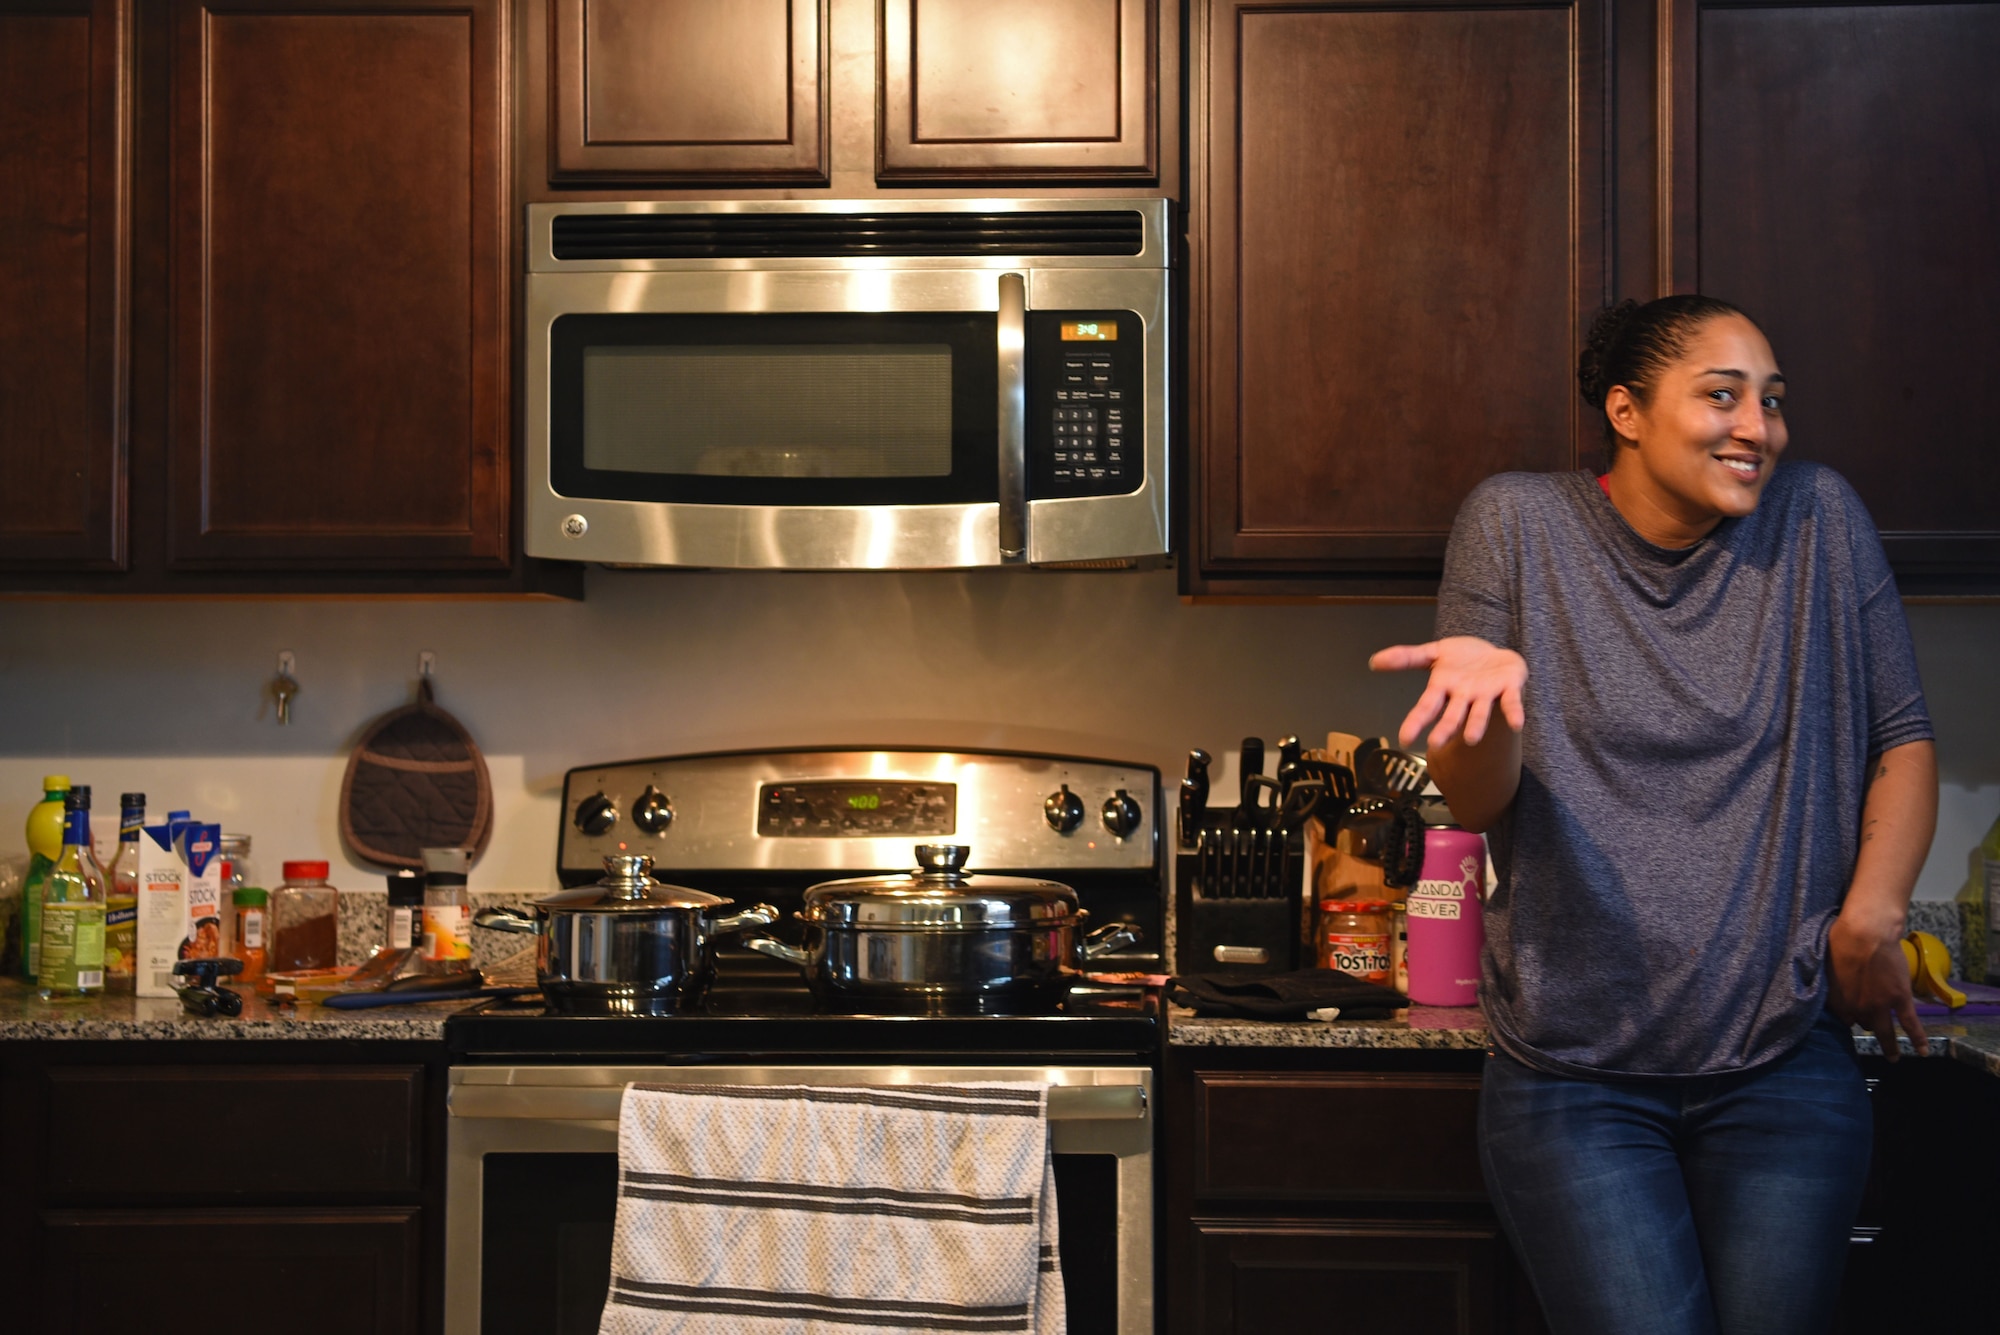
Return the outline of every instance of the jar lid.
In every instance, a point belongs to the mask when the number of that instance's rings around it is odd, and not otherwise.
[[[268,902],[268,893],[264,888],[244,887],[234,891],[234,900],[237,907],[266,907]]]
[[[388,903],[393,906],[404,907],[415,907],[423,903],[424,878],[413,870],[402,869],[386,874]]]
[[[1391,905],[1385,901],[1325,900],[1318,905],[1322,912],[1352,913],[1384,913],[1390,911]]]
[[[287,861],[282,863],[283,876],[288,880],[325,880],[329,873],[330,863],[326,861]]]

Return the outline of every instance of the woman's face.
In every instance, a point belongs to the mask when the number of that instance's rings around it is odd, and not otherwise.
[[[1748,515],[1755,507],[1789,438],[1781,409],[1785,384],[1767,340],[1753,323],[1739,316],[1720,316],[1704,322],[1690,339],[1684,355],[1660,373],[1646,403],[1641,403],[1623,386],[1613,387],[1606,399],[1606,413],[1623,442],[1611,477],[1612,499],[1624,516],[1643,536],[1661,546],[1686,546],[1706,535],[1724,518]]]

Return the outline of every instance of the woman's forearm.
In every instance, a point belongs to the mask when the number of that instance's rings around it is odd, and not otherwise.
[[[1472,833],[1485,833],[1514,800],[1521,776],[1521,734],[1496,713],[1484,737],[1475,745],[1466,744],[1462,731],[1428,755],[1430,772],[1456,820]]]
[[[1827,943],[1828,1007],[1838,1016],[1873,1031],[1889,1061],[1897,1058],[1896,1024],[1900,1024],[1919,1053],[1926,1051],[1928,1041],[1911,993],[1910,975],[1900,940],[1905,930],[1910,897],[1934,832],[1937,803],[1935,749],[1930,741],[1920,741],[1891,749],[1873,760],[1863,807],[1860,850],[1845,900],[1829,931]]]
[[[1894,748],[1873,759],[1863,809],[1859,853],[1841,915],[1849,924],[1884,939],[1899,939],[1904,932],[1910,898],[1934,836],[1937,811],[1937,775],[1934,744],[1926,739]]]

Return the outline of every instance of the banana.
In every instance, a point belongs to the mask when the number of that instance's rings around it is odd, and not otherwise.
[[[1910,932],[1902,942],[1904,956],[1909,966],[1914,990],[1941,1002],[1954,1010],[1966,1005],[1966,994],[1950,986],[1947,980],[1950,966],[1949,952],[1942,942],[1931,933]]]

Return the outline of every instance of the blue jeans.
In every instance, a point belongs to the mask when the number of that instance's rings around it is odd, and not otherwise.
[[[1595,1081],[1547,1075],[1496,1051],[1486,1062],[1480,1109],[1481,1155],[1485,1178],[1500,1217],[1556,1335],[1826,1335],[1836,1302],[1852,1223],[1865,1185],[1872,1140],[1871,1108],[1846,1029],[1824,1018],[1792,1054],[1750,1072],[1688,1079]]]

